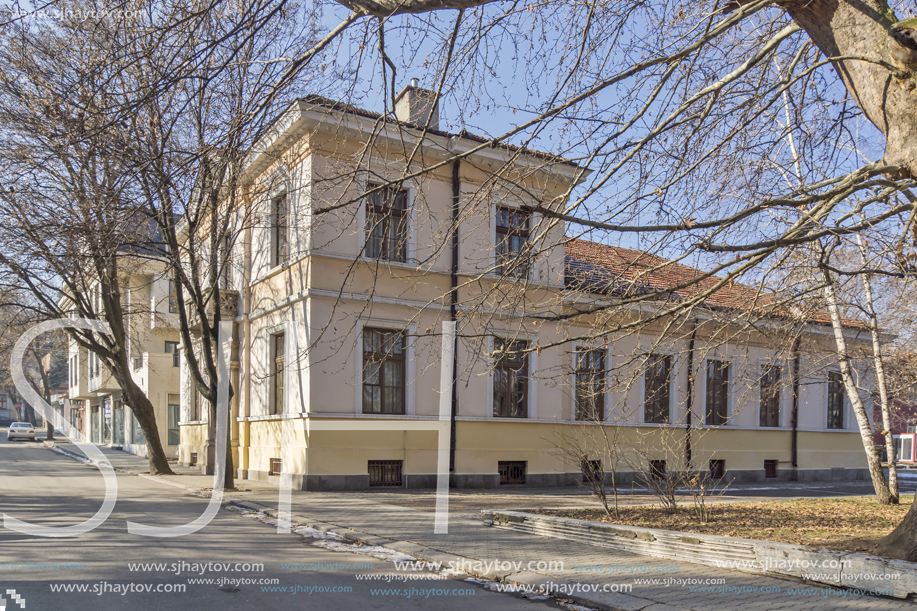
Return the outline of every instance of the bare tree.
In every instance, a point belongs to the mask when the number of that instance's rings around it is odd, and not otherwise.
[[[458,226],[493,198],[529,189],[515,164],[542,143],[580,165],[568,189],[527,209],[540,217],[519,257],[461,277],[453,266],[451,288],[430,299],[468,317],[460,340],[483,357],[489,308],[498,303],[513,315],[534,315],[542,322],[583,321],[582,341],[659,326],[702,307],[738,308],[717,298],[741,280],[754,288],[742,294],[745,331],[763,320],[811,321],[817,309],[798,306],[827,285],[820,282],[792,294],[779,293],[780,273],[826,241],[871,230],[892,235],[887,274],[914,275],[915,204],[908,194],[917,177],[914,82],[917,53],[912,20],[900,20],[884,0],[697,2],[547,2],[532,8],[475,0],[343,1],[341,19],[280,51],[291,39],[281,23],[301,8],[284,2],[243,4],[214,3],[212,16],[186,18],[184,4],[169,4],[160,29],[72,28],[86,51],[66,56],[96,58],[92,71],[64,70],[73,93],[88,87],[93,95],[32,94],[39,103],[28,122],[17,111],[4,118],[44,135],[47,123],[60,124],[64,142],[96,142],[117,171],[94,185],[106,198],[100,215],[126,202],[109,194],[131,175],[130,202],[138,201],[161,230],[175,281],[201,321],[202,365],[192,349],[197,343],[183,314],[183,342],[196,387],[212,404],[215,391],[214,332],[222,316],[217,283],[222,240],[255,220],[247,203],[264,198],[264,192],[247,192],[247,161],[265,152],[254,148],[282,96],[298,94],[305,65],[336,77],[308,84],[345,100],[309,99],[330,112],[347,112],[361,95],[382,93],[383,113],[373,118],[376,126],[410,131],[392,120],[397,77],[416,68],[458,108],[455,127],[469,146],[429,158],[412,130],[394,170],[377,174],[370,185],[358,186],[354,166],[371,157],[380,140],[371,138],[350,154],[355,163],[315,177],[315,186],[344,185],[344,193],[312,211],[312,222],[346,231],[364,200],[449,167],[458,173],[474,154],[492,148],[514,151],[509,161],[492,169],[475,197],[454,193],[453,218],[440,230],[432,256],[456,248]],[[489,285],[487,277],[518,281],[528,262],[560,246],[544,237],[561,225],[572,235],[631,246],[707,270],[664,285],[644,282],[665,265],[657,261],[615,281],[626,286],[576,308],[553,302],[532,303],[525,283]],[[485,137],[459,132],[490,108],[499,109],[506,123]],[[392,49],[423,29],[423,53],[395,54]],[[355,260],[341,286],[341,295],[366,279]],[[347,38],[355,53],[322,53],[338,38]],[[423,135],[437,131],[428,117],[409,128]],[[319,331],[312,342],[337,341],[333,326]],[[738,335],[736,330],[714,334],[711,345]],[[637,307],[648,314],[635,319],[624,315]],[[118,296],[117,285],[109,281],[108,300]],[[841,316],[828,295],[832,321]],[[798,179],[779,189],[787,172]],[[42,283],[64,272],[50,268]],[[48,49],[72,49],[58,39]],[[543,169],[558,160],[542,155]],[[261,36],[284,42],[272,48]],[[869,442],[858,410],[865,448]],[[846,383],[852,402],[858,389]],[[229,219],[241,209],[241,224]],[[46,62],[37,71],[54,73]],[[386,271],[376,268],[371,283]],[[917,555],[912,544],[903,557]]]

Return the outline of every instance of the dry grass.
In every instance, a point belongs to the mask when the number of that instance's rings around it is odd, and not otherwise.
[[[712,509],[712,520],[704,524],[698,523],[692,516],[688,505],[683,504],[676,515],[667,515],[659,507],[631,507],[622,509],[620,519],[616,520],[605,515],[603,511],[590,509],[566,510],[545,510],[538,513],[563,517],[688,532],[775,541],[842,551],[869,553],[879,539],[894,529],[910,508],[914,495],[903,495],[901,506],[881,506],[871,497],[830,498],[740,503],[718,503]]]

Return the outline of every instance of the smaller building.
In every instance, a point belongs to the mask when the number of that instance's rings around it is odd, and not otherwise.
[[[171,282],[167,277],[165,263],[148,258],[138,259],[125,254],[124,276],[121,282],[126,301],[128,343],[132,377],[153,404],[162,445],[168,457],[176,456],[179,441],[180,338],[178,329],[177,304]],[[66,408],[62,413],[65,419],[90,442],[120,448],[136,455],[147,456],[147,444],[140,426],[127,402],[123,400],[120,386],[112,374],[97,357],[70,340],[68,357],[68,387],[65,395],[58,398]],[[99,299],[97,285],[90,289],[94,299]]]

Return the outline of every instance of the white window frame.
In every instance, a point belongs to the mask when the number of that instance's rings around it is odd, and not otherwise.
[[[266,241],[268,245],[268,258],[266,264],[266,271],[263,275],[269,275],[292,261],[293,251],[291,247],[291,196],[290,173],[285,165],[274,171],[265,181],[265,204],[267,208],[266,214],[267,222],[265,228],[268,234]],[[274,200],[281,196],[285,197],[287,212],[286,242],[288,250],[287,264],[275,264],[273,260],[274,248],[274,224],[275,220],[274,209]]]
[[[392,261],[365,256],[366,234],[366,197],[360,197],[359,206],[357,213],[358,235],[357,251],[361,260],[368,262],[376,262],[381,264],[402,265],[409,265],[413,267],[417,266],[416,245],[416,217],[417,213],[415,204],[417,189],[416,183],[412,180],[406,180],[401,183],[401,188],[406,191],[407,220],[408,224],[405,262]],[[385,184],[393,181],[384,177],[372,177],[364,170],[359,173],[356,180],[361,193],[366,194],[370,183],[379,184]]]
[[[355,326],[354,351],[354,361],[355,365],[354,376],[354,413],[360,417],[376,417],[395,418],[415,415],[415,387],[414,380],[416,373],[415,355],[416,323],[377,318],[359,318]],[[363,412],[363,331],[365,327],[375,328],[405,332],[405,414],[367,414]]]
[[[266,418],[280,418],[290,412],[290,385],[289,366],[293,361],[290,357],[291,353],[296,354],[291,348],[295,341],[289,321],[285,321],[266,329],[267,337],[266,355],[265,362],[268,366],[267,376],[268,384],[267,400],[261,414]],[[274,384],[272,379],[274,362],[273,357],[274,337],[279,333],[284,333],[284,382],[282,402],[282,411],[276,414],[270,413],[271,406],[275,404],[275,393]]]
[[[699,381],[695,376],[696,385],[699,391],[698,396],[702,408],[699,414],[700,423],[699,427],[719,428],[735,426],[731,424],[736,414],[736,396],[737,386],[736,382],[737,376],[736,357],[724,355],[708,355],[702,359],[702,374]],[[728,362],[728,368],[729,382],[727,400],[727,406],[726,423],[721,425],[712,425],[706,423],[707,405],[707,376],[709,361],[723,361]]]
[[[654,354],[671,357],[671,365],[669,383],[669,420],[668,424],[651,423],[646,421],[645,406],[645,379],[646,367],[642,365],[642,371],[640,376],[639,397],[639,410],[640,418],[638,423],[640,426],[659,427],[671,426],[678,423],[677,405],[679,405],[678,386],[681,364],[677,351],[673,348],[663,347],[656,347],[645,355]]]
[[[576,419],[576,359],[580,350],[603,350],[605,359],[604,373],[605,377],[605,385],[603,401],[604,405],[604,417],[603,422],[609,422],[612,418],[611,410],[614,405],[611,381],[611,377],[613,369],[613,354],[610,344],[587,345],[579,341],[571,341],[570,368],[568,386],[571,390],[568,402],[568,411],[566,420],[573,423],[584,423]],[[490,410],[492,413],[492,393],[491,396]]]
[[[494,381],[493,373],[495,364],[492,354],[494,349],[493,337],[498,337],[506,341],[515,341],[522,340],[537,346],[538,338],[537,334],[530,334],[522,332],[515,333],[499,330],[489,330],[485,340],[486,352],[487,356],[486,360],[488,368],[487,377],[487,392],[486,415],[487,419],[504,422],[508,421],[535,420],[538,416],[538,385],[535,375],[538,365],[538,357],[537,350],[529,351],[527,358],[528,379],[527,386],[527,418],[498,417],[493,415]]]
[[[762,358],[758,360],[756,403],[755,418],[754,427],[763,430],[778,430],[788,428],[789,424],[789,412],[792,388],[786,384],[789,373],[789,368],[784,360],[777,358]],[[782,388],[779,395],[778,416],[778,425],[774,427],[761,426],[761,406],[760,386],[764,367],[770,366],[775,366],[780,369],[781,383]]]
[[[826,432],[849,432],[858,427],[850,398],[847,393],[846,387],[843,381],[843,377],[839,367],[829,367],[825,376],[823,402],[821,429]],[[844,426],[841,428],[828,428],[827,423],[827,415],[829,391],[830,373],[836,373],[841,375],[842,382],[841,384],[843,400],[843,408]],[[871,413],[871,410],[867,408],[867,414]]]
[[[502,200],[492,202],[489,209],[489,226],[490,244],[488,264],[488,275],[497,278],[501,277],[496,270],[496,249],[497,245],[496,220],[498,207],[514,209],[519,209],[527,205],[520,202]],[[539,282],[541,277],[540,268],[542,257],[533,254],[530,266],[526,277],[514,278],[517,281]],[[535,237],[534,229],[540,225],[541,214],[532,210],[530,214],[529,229],[529,237],[527,241],[531,243]]]

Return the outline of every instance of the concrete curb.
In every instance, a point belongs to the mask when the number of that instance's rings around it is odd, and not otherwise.
[[[852,589],[890,591],[892,597],[904,599],[917,592],[917,563],[852,553],[830,551],[783,543],[620,525],[511,511],[483,510],[482,514],[485,525],[542,536],[562,539],[639,554],[689,562],[729,570],[774,575]]]
[[[86,457],[82,455],[74,453],[59,446],[53,441],[43,440],[42,445],[47,449],[52,450],[76,460],[84,464],[89,464],[95,466],[95,464]]]
[[[52,441],[43,440],[42,443],[46,448],[65,455],[85,464],[91,465],[99,469],[99,465],[84,455],[73,452],[62,447],[52,440]],[[139,472],[112,465],[111,467],[114,471],[124,473],[136,475],[141,475],[141,473]]]
[[[486,572],[464,571],[470,576],[497,582],[524,587],[537,592],[540,587],[553,588],[556,594],[552,596],[574,601],[578,604],[605,611],[676,611],[675,608],[629,594],[609,592],[577,592],[578,584],[563,579],[528,571],[513,572],[509,571],[491,570]],[[298,514],[291,514],[290,519],[295,523],[339,535],[351,542],[371,546],[381,546],[410,555],[421,561],[455,565],[474,566],[481,563],[480,559],[461,556],[412,542],[390,539],[315,520]],[[251,501],[230,500],[228,504],[263,513],[277,519],[277,511],[267,506]]]

